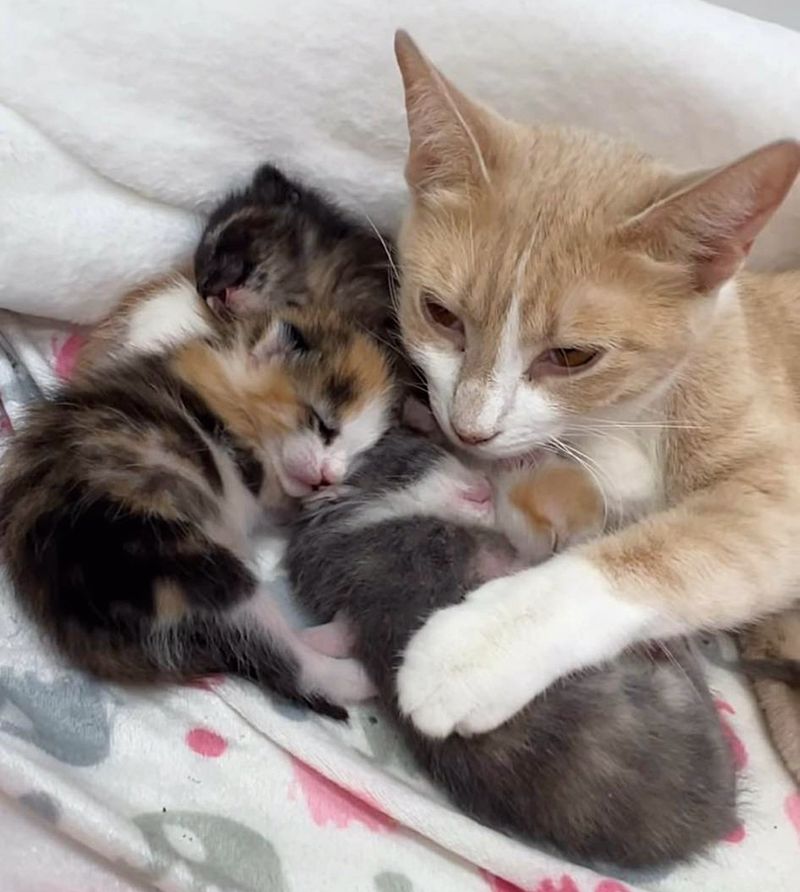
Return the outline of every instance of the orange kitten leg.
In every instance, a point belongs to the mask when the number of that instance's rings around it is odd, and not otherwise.
[[[549,459],[537,465],[505,473],[495,480],[497,521],[499,526],[522,556],[532,564],[601,533],[605,517],[603,497],[594,482],[584,470],[572,463],[559,459]]]

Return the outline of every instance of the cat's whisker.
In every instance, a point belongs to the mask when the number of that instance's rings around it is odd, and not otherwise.
[[[592,478],[596,485],[603,502],[603,528],[607,525],[608,519],[610,515],[610,509],[606,493],[606,488],[603,484],[603,479],[609,484],[614,484],[610,480],[607,475],[602,472],[598,465],[578,450],[568,445],[559,439],[554,437],[554,444],[586,471],[588,475]]]
[[[659,645],[667,659],[675,670],[676,670],[685,678],[688,685],[691,689],[695,698],[700,702],[703,700],[702,695],[695,682],[686,670],[680,661],[670,649],[667,641],[660,641]]]
[[[399,280],[399,273],[392,253],[384,237],[367,212],[361,207],[361,213],[379,241],[385,253],[391,269],[394,274],[395,278]]]

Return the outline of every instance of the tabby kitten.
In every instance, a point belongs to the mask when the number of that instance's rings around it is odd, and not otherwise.
[[[395,46],[405,88],[410,144],[406,173],[412,199],[399,244],[402,276],[399,310],[404,342],[426,376],[434,413],[447,436],[475,457],[491,463],[545,447],[576,456],[596,473],[609,513],[608,533],[537,566],[479,586],[463,603],[440,611],[411,639],[398,677],[400,704],[418,728],[432,735],[485,732],[502,724],[558,677],[610,659],[634,643],[707,629],[731,629],[792,605],[800,588],[800,471],[800,274],[754,275],[739,270],[754,240],[782,201],[800,169],[800,144],[791,140],[776,142],[716,171],[680,175],[640,152],[603,136],[562,128],[520,126],[468,99],[437,71],[402,32]]]
[[[345,717],[340,705],[369,695],[372,687],[355,660],[329,658],[313,650],[287,624],[253,573],[250,535],[267,510],[281,510],[293,499],[341,480],[356,457],[377,440],[388,424],[392,386],[388,361],[372,341],[330,311],[286,308],[211,328],[172,348],[87,365],[49,401],[35,406],[6,453],[0,484],[0,538],[10,577],[23,604],[70,660],[100,676],[123,681],[183,680],[212,672],[237,674],[331,716]],[[177,280],[171,286],[200,301],[189,282]]]

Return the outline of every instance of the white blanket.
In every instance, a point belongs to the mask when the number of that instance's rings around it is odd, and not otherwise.
[[[569,121],[628,135],[678,164],[713,165],[774,137],[800,133],[800,35],[690,0],[663,2],[544,0],[405,2],[402,9],[372,0],[331,2],[110,0],[0,0],[0,307],[79,322],[97,320],[128,287],[189,257],[202,222],[197,214],[267,158],[328,189],[380,225],[395,226],[403,203],[402,167],[405,136],[400,88],[391,53],[392,30],[405,25],[454,80],[515,118]],[[721,668],[711,672],[744,778],[743,827],[704,861],[664,873],[612,880],[482,829],[443,804],[414,770],[379,713],[359,709],[349,731],[287,709],[236,683],[144,694],[94,685],[55,662],[0,588],[0,836],[4,841],[0,878],[2,891],[78,889],[225,889],[364,892],[508,892],[517,887],[540,892],[620,892],[624,890],[782,892],[794,883],[800,840],[800,798],[774,756],[747,688]],[[0,320],[1,431],[13,424],[20,406],[56,375],[67,375],[79,340],[71,332],[3,315]],[[796,193],[760,245],[760,262],[783,265],[800,259],[800,195]],[[264,576],[280,589],[271,549]]]
[[[80,322],[96,320],[128,286],[190,256],[200,224],[195,212],[205,210],[230,186],[243,182],[256,164],[268,158],[340,196],[349,206],[391,229],[397,222],[404,198],[402,169],[406,138],[400,84],[391,49],[394,28],[406,26],[443,70],[468,91],[520,120],[557,120],[623,134],[680,166],[712,166],[774,138],[800,134],[800,34],[694,0],[506,0],[404,0],[403,4],[365,0],[28,0],[0,0],[0,306]],[[757,261],[785,265],[800,258],[800,189],[796,191],[758,246]]]

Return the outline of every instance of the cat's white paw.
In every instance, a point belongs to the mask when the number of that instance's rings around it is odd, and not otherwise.
[[[582,557],[563,554],[541,566],[486,583],[468,596],[462,604],[436,612],[411,640],[398,675],[399,706],[420,731],[432,737],[444,737],[453,732],[468,735],[490,731],[509,719],[554,681],[567,673],[610,659],[632,642],[645,636],[654,611],[644,606],[616,599],[606,578]]]

